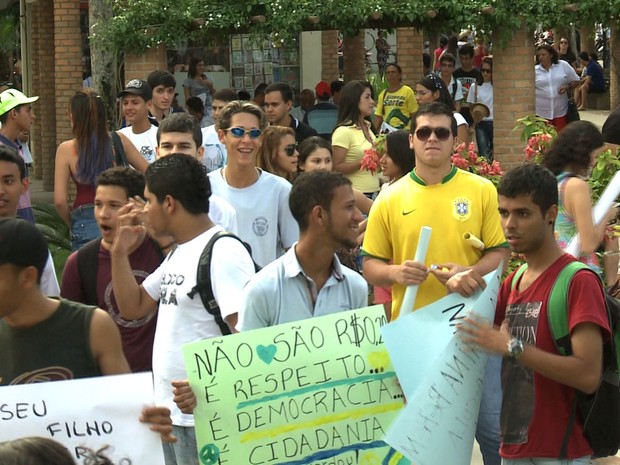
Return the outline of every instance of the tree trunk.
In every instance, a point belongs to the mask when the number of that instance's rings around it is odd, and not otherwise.
[[[582,26],[580,30],[580,51],[585,51],[591,53],[595,51],[595,39],[594,28],[590,25],[588,26]]]
[[[119,91],[117,81],[117,56],[115,50],[107,49],[91,42],[90,47],[92,75],[94,88],[98,91],[104,103],[110,128],[115,130],[118,126],[117,115],[116,95]],[[89,0],[89,26],[91,34],[95,33],[98,26],[110,20],[113,16],[112,2],[105,0]]]
[[[344,67],[344,81],[347,82],[351,80],[361,80],[365,79],[365,57],[364,34],[365,30],[362,29],[358,35],[354,37],[345,36],[344,39],[343,49]]]
[[[610,48],[611,61],[610,74],[610,106],[611,110],[615,109],[620,103],[620,27],[616,25],[611,27]]]

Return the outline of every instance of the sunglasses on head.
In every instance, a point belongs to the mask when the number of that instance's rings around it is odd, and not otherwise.
[[[251,139],[256,139],[260,137],[262,133],[261,129],[256,129],[247,130],[243,128],[239,127],[234,127],[223,130],[229,132],[236,138],[243,138],[247,133]]]
[[[289,157],[293,156],[297,148],[297,145],[295,144],[290,144],[284,147],[284,151],[288,157]]]
[[[442,127],[434,128],[428,127],[424,126],[426,127],[421,127],[416,130],[415,133],[416,136],[420,141],[425,142],[429,139],[433,132],[439,141],[445,141],[449,139],[452,135],[451,129],[446,128]]]

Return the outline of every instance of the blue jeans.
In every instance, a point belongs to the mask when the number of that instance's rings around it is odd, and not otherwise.
[[[499,454],[500,440],[499,423],[502,398],[501,375],[501,368],[502,360],[500,356],[489,355],[485,373],[480,409],[475,436],[480,448],[483,458],[484,465],[501,465],[501,460]]]
[[[513,459],[503,459],[503,465],[590,465],[590,456],[586,456],[579,458],[570,460],[566,460],[543,458],[535,458]]]
[[[176,436],[178,442],[172,443],[162,443],[164,453],[165,465],[201,465],[198,456],[196,440],[194,427],[185,427],[172,425],[173,429],[172,433]]]
[[[94,239],[100,237],[100,232],[94,216],[94,205],[90,204],[80,206],[74,209],[71,214],[71,241],[72,251],[76,251],[82,246]]]
[[[480,121],[476,127],[476,138],[478,146],[479,154],[484,157],[489,161],[493,161],[493,121]]]
[[[32,207],[25,207],[27,208],[22,208],[17,210],[17,217],[25,220],[33,224],[35,224],[35,219],[33,209]]]

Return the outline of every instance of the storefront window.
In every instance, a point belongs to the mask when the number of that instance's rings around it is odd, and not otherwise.
[[[194,56],[204,60],[206,67],[205,72],[207,76],[214,84],[215,89],[230,88],[237,92],[246,90],[253,98],[254,90],[258,84],[263,83],[286,82],[292,86],[294,93],[298,96],[300,86],[299,43],[295,40],[291,45],[277,47],[269,40],[256,41],[249,34],[230,34],[228,42],[209,47],[185,46],[181,43],[176,49],[168,50],[168,67],[170,72],[174,74],[177,82],[178,104],[184,106],[184,94],[182,84],[187,77],[189,60]]]

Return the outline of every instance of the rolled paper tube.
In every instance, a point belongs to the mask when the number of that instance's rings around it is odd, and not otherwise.
[[[615,199],[620,195],[620,171],[617,171],[603,192],[593,209],[593,223],[596,225],[600,224],[604,219],[609,209],[615,203]],[[575,235],[564,250],[566,252],[576,257],[580,257],[580,239],[578,235]]]
[[[469,244],[475,248],[481,250],[479,251],[484,251],[485,247],[484,243],[478,238],[472,234],[470,233],[464,233],[463,236],[464,240]]]
[[[428,247],[432,230],[430,227],[425,226],[421,228],[415,255],[414,261],[421,263],[425,261],[426,254]],[[419,285],[409,285],[405,291],[403,302],[401,306],[400,315],[403,316],[414,311],[413,310]]]

